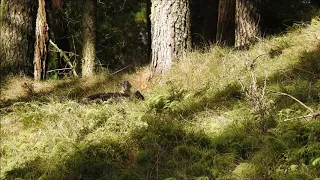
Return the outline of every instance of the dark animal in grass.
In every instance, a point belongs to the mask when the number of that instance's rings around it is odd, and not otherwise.
[[[134,94],[135,98],[139,100],[144,100],[145,99],[144,96],[139,92],[141,91],[136,91]]]
[[[92,103],[97,102],[106,101],[112,98],[128,98],[132,97],[131,89],[132,85],[127,81],[124,81],[118,85],[121,85],[122,89],[120,92],[108,93],[99,93],[88,96],[81,101],[86,102]],[[138,91],[137,90],[134,94],[135,99],[144,100],[144,96]]]

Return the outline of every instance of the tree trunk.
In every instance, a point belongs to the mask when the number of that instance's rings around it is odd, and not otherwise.
[[[85,0],[84,12],[83,17],[83,37],[82,62],[82,76],[85,77],[89,77],[93,75],[94,73],[94,66],[96,55],[96,16],[97,4],[97,0]]]
[[[32,68],[34,45],[34,37],[35,17],[35,13],[33,7],[33,0],[1,0],[0,13],[0,76],[2,77],[10,73],[15,74],[32,74]]]
[[[260,35],[260,29],[259,24],[260,20],[260,16],[259,12],[261,0],[237,0],[236,3],[236,29],[235,46],[239,48],[247,48],[250,44],[251,43],[255,41],[255,37]]]
[[[217,30],[217,34],[216,38],[217,42],[221,45],[234,46],[235,40],[235,16],[236,0],[220,0],[219,3],[218,21]]]
[[[189,4],[188,0],[152,0],[152,4],[151,23],[152,28],[151,32],[152,38],[152,52],[151,73],[151,77],[161,74],[170,69],[174,60],[175,60],[186,55],[187,50],[191,47],[190,28],[190,15]]]
[[[146,24],[147,28],[148,38],[147,44],[148,42],[147,46],[148,45],[147,51],[148,55],[148,63],[150,62],[151,58],[151,18],[150,20],[151,12],[151,0],[146,0],[146,8],[147,18],[146,16],[147,20]]]
[[[38,0],[38,9],[36,23],[36,40],[35,44],[34,61],[34,79],[37,80],[45,79],[46,71],[46,59],[48,51],[47,52],[47,47],[49,38],[48,33],[48,26],[46,17],[45,4],[45,0]]]

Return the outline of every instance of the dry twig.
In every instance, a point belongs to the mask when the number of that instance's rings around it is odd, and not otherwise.
[[[281,92],[274,91],[272,90],[266,89],[267,91],[280,95],[287,96],[294,100],[300,104],[312,113],[314,113],[314,110],[306,105],[302,102],[296,98],[289,94]]]
[[[74,76],[77,77],[78,77],[77,73],[71,62],[69,57],[51,40],[49,40],[49,42],[53,47],[57,49],[59,53],[63,56],[64,60],[65,60],[72,70]]]

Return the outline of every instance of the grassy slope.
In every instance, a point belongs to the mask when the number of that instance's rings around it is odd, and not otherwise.
[[[319,42],[316,38],[319,31],[319,21],[313,21],[312,25],[298,26],[287,34],[261,41],[247,51],[239,51],[232,49],[224,49],[214,46],[206,53],[193,52],[175,66],[168,75],[148,83],[148,88],[141,91],[147,100],[143,102],[122,100],[100,104],[82,104],[78,101],[88,93],[117,90],[116,84],[123,79],[129,79],[137,87],[142,78],[138,75],[129,75],[117,76],[101,75],[89,80],[51,81],[33,84],[36,94],[28,94],[26,88],[22,88],[23,83],[31,81],[25,78],[11,78],[1,86],[1,107],[9,106],[14,111],[9,113],[4,108],[1,116],[1,178],[6,179],[22,178],[27,179],[159,179],[169,178],[188,179],[214,177],[224,179],[313,179],[320,176],[320,127],[319,118],[282,121],[286,119],[302,116],[310,113],[306,108],[289,97],[275,94],[267,90],[265,98],[259,98],[263,92],[260,87],[255,91],[251,88],[254,82],[250,76],[249,67],[253,67],[250,71],[257,78],[256,82],[262,87],[266,78],[267,89],[292,95],[316,112],[320,111],[320,49]],[[242,83],[251,96],[245,96],[241,89]],[[261,131],[261,122],[265,122],[268,132]]]

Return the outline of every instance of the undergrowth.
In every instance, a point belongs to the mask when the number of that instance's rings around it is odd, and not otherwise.
[[[177,63],[168,75],[146,83],[148,88],[140,89],[139,83],[144,80],[139,79],[137,74],[113,76],[107,73],[99,75],[91,79],[68,79],[61,81],[51,80],[36,83],[26,78],[12,77],[2,83],[1,92],[0,114],[1,120],[1,147],[0,151],[1,163],[1,179],[171,179],[315,179],[320,178],[320,123],[319,119],[320,101],[320,49],[319,42],[316,38],[319,28],[319,21],[315,20],[309,26],[305,25],[284,35],[265,39],[245,51],[213,46],[206,52],[190,52],[188,56]],[[80,100],[88,94],[99,92],[113,92],[118,91],[117,83],[128,78],[133,84],[135,89],[139,89],[145,97],[145,101],[122,99],[115,99],[101,103],[83,104]]]

